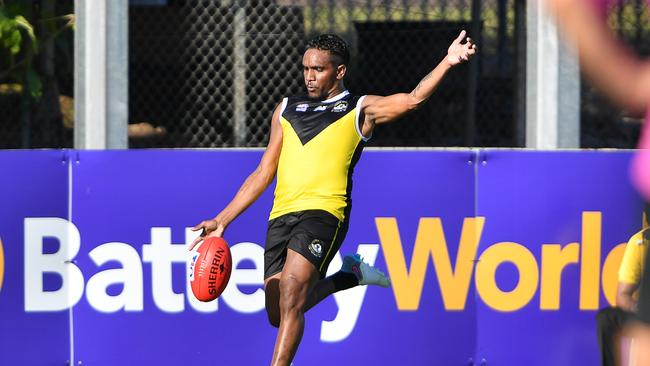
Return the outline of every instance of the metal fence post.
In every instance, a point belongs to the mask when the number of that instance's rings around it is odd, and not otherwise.
[[[246,0],[240,0],[235,3],[236,5],[233,28],[234,58],[234,87],[233,100],[234,114],[234,134],[235,146],[241,147],[246,145],[247,126],[246,109],[247,100],[246,83],[247,85],[246,72],[247,67],[246,58]]]
[[[119,149],[128,148],[128,0],[75,0],[75,12],[77,16],[77,25],[75,37],[75,79],[74,83],[75,95],[75,114],[74,147],[78,149]]]
[[[467,107],[465,118],[465,124],[466,128],[465,143],[468,146],[474,146],[476,143],[476,118],[477,100],[478,80],[480,72],[480,61],[481,57],[480,55],[473,60],[474,61],[469,63],[469,81],[466,95],[467,101]],[[476,42],[481,43],[480,35],[482,31],[481,16],[481,0],[471,0],[471,27],[469,35]]]
[[[574,52],[563,44],[553,21],[548,17],[544,3],[537,0],[527,0],[527,47],[526,114],[526,147],[547,149],[562,148],[578,148],[580,144],[580,79],[578,62]]]

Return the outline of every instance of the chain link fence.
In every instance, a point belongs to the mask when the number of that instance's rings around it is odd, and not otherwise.
[[[352,56],[346,85],[354,94],[383,94],[409,91],[444,57],[447,47],[461,29],[467,29],[481,49],[473,61],[454,69],[424,107],[394,124],[378,128],[370,144],[376,146],[523,146],[525,125],[525,0],[130,0],[129,12],[129,146],[134,147],[261,147],[267,145],[271,114],[283,96],[303,93],[301,58],[307,40],[320,33],[338,33],[352,45]],[[16,73],[16,64],[29,55],[25,48],[11,58],[0,46],[0,148],[72,147],[73,115],[72,77],[73,31],[58,32],[48,49],[33,55],[33,68],[42,85],[40,97],[31,97],[25,73]],[[607,103],[583,82],[581,139],[583,147],[634,147],[640,122]],[[648,14],[643,0],[622,0],[610,13],[610,24],[643,55],[648,54]],[[42,26],[44,18],[64,19],[73,12],[73,0],[41,0],[37,1],[5,1],[4,9],[20,3],[32,23],[37,37],[47,38],[51,31]]]
[[[399,123],[378,129],[371,144],[382,146],[517,146],[514,117],[514,0],[423,0],[419,1],[333,0],[293,0],[259,1],[232,0],[224,1],[133,1],[130,8],[131,120],[160,126],[164,131],[141,146],[190,147],[265,146],[268,140],[270,116],[283,96],[302,93],[301,57],[306,40],[320,33],[338,33],[352,45],[352,58],[346,86],[354,93],[383,95],[411,90],[444,56],[451,41],[465,28],[479,44],[481,51],[475,62],[458,68],[447,77],[431,101]]]

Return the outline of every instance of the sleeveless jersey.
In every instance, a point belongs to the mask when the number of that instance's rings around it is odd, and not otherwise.
[[[352,175],[354,167],[361,153],[366,138],[362,136],[359,126],[359,112],[363,97],[354,96],[347,91],[325,101],[316,101],[301,97],[287,97],[282,101],[280,122],[282,129],[283,139],[277,174],[274,204],[270,214],[270,219],[293,212],[318,209],[327,211],[342,221],[346,219],[351,206]]]

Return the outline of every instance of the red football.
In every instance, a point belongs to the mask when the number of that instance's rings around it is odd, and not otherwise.
[[[208,302],[214,300],[223,292],[227,285],[231,274],[232,264],[232,259],[230,250],[228,245],[224,239],[219,237],[207,237],[200,245],[197,251],[192,253],[192,261],[189,274],[193,294],[199,301]]]

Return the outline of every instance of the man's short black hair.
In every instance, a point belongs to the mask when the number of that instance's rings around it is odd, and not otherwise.
[[[307,44],[307,49],[316,49],[324,51],[327,51],[338,58],[338,63],[344,65],[348,65],[350,57],[349,48],[348,44],[340,37],[334,34],[322,34],[310,40]]]

